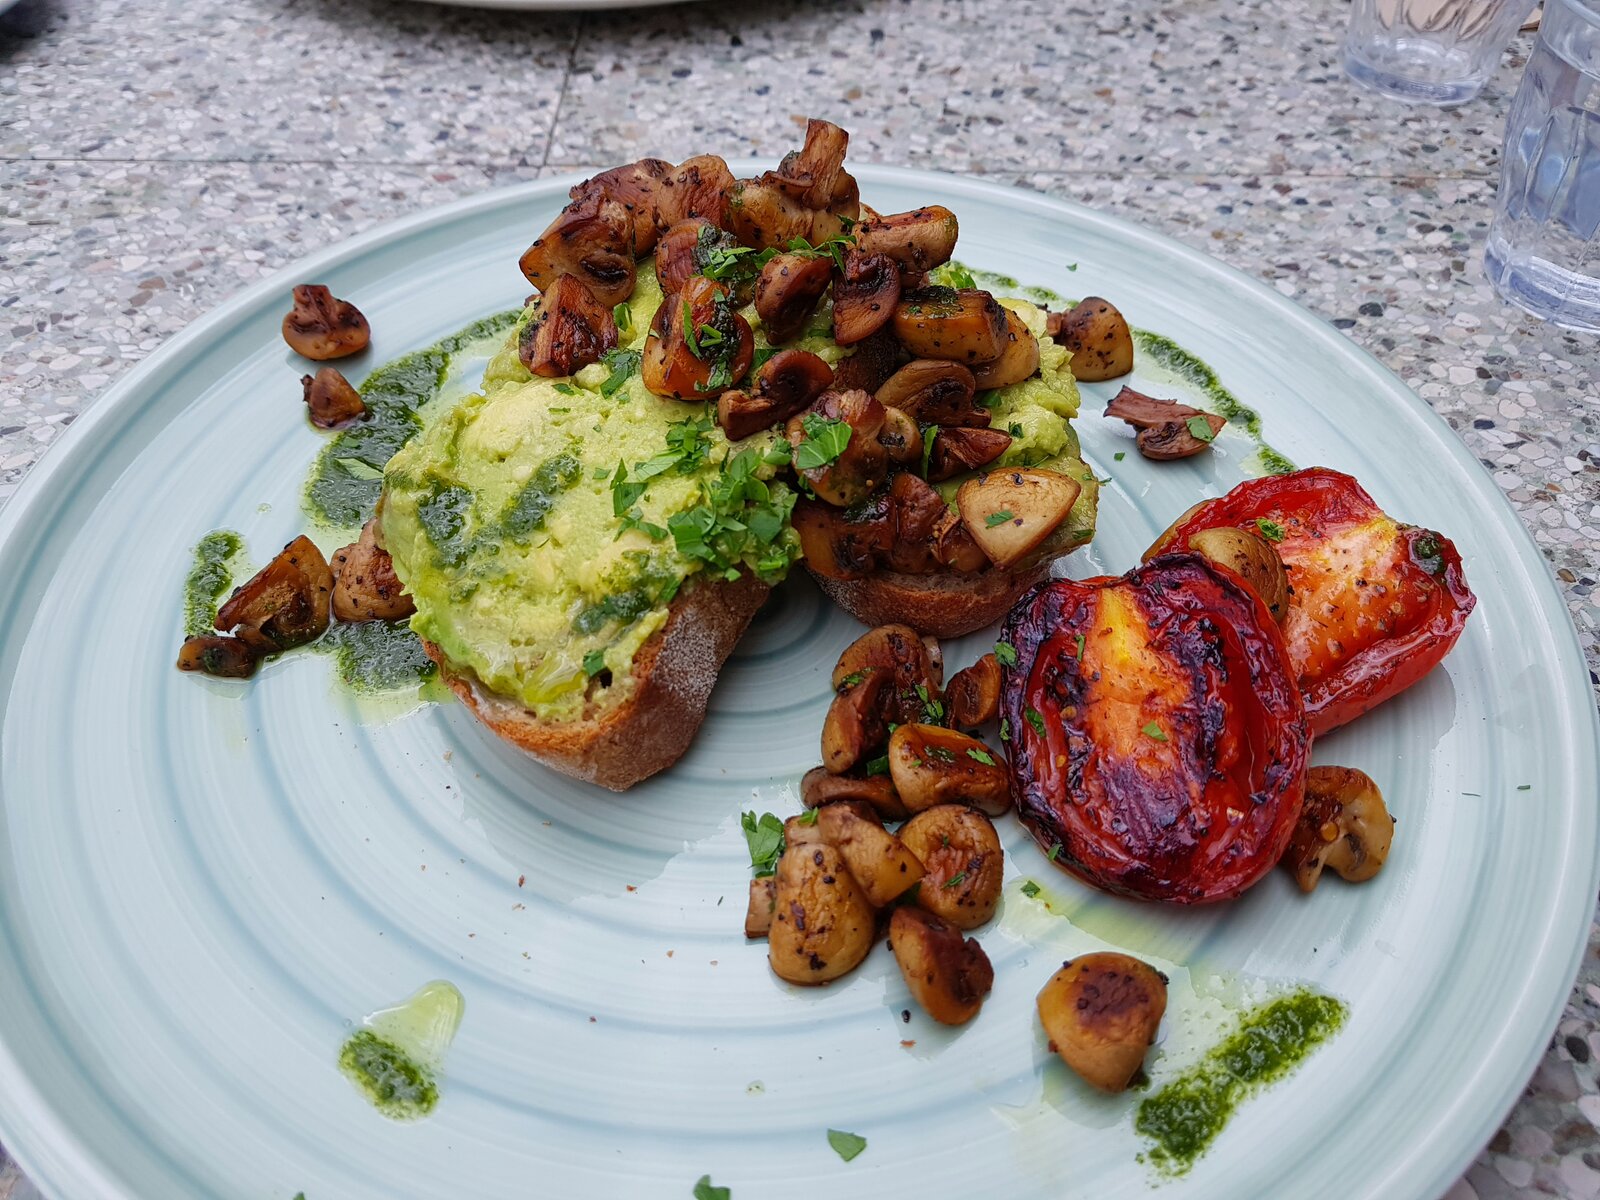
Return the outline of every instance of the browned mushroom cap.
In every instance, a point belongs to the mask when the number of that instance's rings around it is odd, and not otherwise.
[[[836,200],[836,188],[850,137],[844,129],[825,121],[813,118],[808,120],[803,147],[786,155],[776,170],[765,173],[761,178],[762,183],[779,189],[808,209],[825,209]]]
[[[828,258],[782,253],[770,260],[762,269],[755,286],[754,303],[770,343],[776,344],[792,340],[801,334],[827,289],[832,276],[832,261]]]
[[[892,570],[910,574],[932,574],[942,566],[935,553],[941,523],[950,510],[937,491],[918,476],[906,470],[894,475],[888,491],[894,516],[895,534],[888,554],[888,565]]]
[[[205,635],[187,638],[181,647],[176,664],[179,671],[198,672],[222,678],[244,678],[252,676],[257,668],[259,657],[258,651],[239,638],[219,635]]]
[[[985,465],[1001,456],[1010,446],[1013,438],[1006,432],[984,428],[940,428],[936,435],[929,462],[928,477],[930,481],[940,481]]]
[[[997,715],[1000,695],[1001,673],[995,654],[988,653],[952,677],[947,692],[947,704],[952,725],[974,727],[994,720]]]
[[[334,580],[331,602],[333,616],[340,621],[361,622],[376,620],[397,620],[410,616],[415,610],[414,602],[394,572],[391,556],[377,544],[375,517],[364,526],[358,541],[335,552],[330,564]]]
[[[284,548],[268,565],[235,591],[219,610],[213,626],[221,632],[232,632],[259,653],[267,654],[297,646],[320,636],[328,626],[332,576],[325,557],[312,541],[302,534]]]
[[[1205,413],[1180,422],[1175,421],[1140,431],[1135,438],[1137,448],[1145,458],[1162,461],[1191,457],[1207,450],[1226,420],[1217,414]]]
[[[990,362],[976,365],[973,370],[977,385],[985,390],[1002,388],[1028,379],[1038,371],[1040,356],[1040,346],[1028,326],[1018,313],[1007,309],[1004,345],[1000,356]]]
[[[958,290],[942,287],[928,287],[909,292],[901,298],[894,317],[895,335],[915,357],[950,360],[972,364],[989,362],[999,357],[1004,349],[1007,326],[1005,311],[989,292],[975,289]]]
[[[1108,301],[1099,297],[1086,297],[1069,311],[1049,314],[1046,320],[1046,334],[1072,352],[1071,366],[1074,377],[1081,381],[1102,381],[1126,374],[1134,368],[1134,341],[1126,318]]]
[[[834,364],[835,387],[862,390],[873,394],[892,376],[902,358],[900,347],[891,328],[887,327],[856,345],[851,353]]]
[[[579,199],[588,188],[598,189],[609,199],[620,203],[632,218],[633,240],[632,250],[635,256],[647,255],[655,245],[659,234],[665,226],[659,224],[657,192],[674,171],[672,165],[664,160],[648,158],[611,169],[575,186],[569,193],[570,198]]]
[[[1324,869],[1332,869],[1348,882],[1361,882],[1376,876],[1386,860],[1392,843],[1395,823],[1374,780],[1358,769],[1334,766],[1311,767],[1307,775],[1304,806],[1281,863],[1293,873],[1302,892],[1314,890]]]
[[[543,292],[564,275],[574,276],[586,283],[598,301],[609,309],[631,296],[636,282],[634,218],[622,202],[610,198],[591,181],[523,255],[519,264],[526,278]]]
[[[364,416],[366,409],[360,394],[336,368],[326,367],[319,369],[315,377],[308,375],[302,377],[303,399],[307,406],[310,419],[314,425],[326,429],[334,428]]]
[[[934,554],[940,563],[959,573],[970,574],[981,572],[990,566],[990,561],[957,513],[947,511],[939,520],[936,527]]]
[[[728,228],[729,201],[734,187],[734,179],[725,161],[718,155],[701,155],[685,160],[655,189],[658,221],[663,229],[690,218],[704,218],[720,228]]]
[[[583,367],[599,361],[604,354],[618,345],[618,334],[612,308],[600,302],[590,288],[576,276],[564,275],[553,281],[535,303],[535,314],[521,332],[518,346],[520,361],[535,375],[552,378],[571,376]]]
[[[885,419],[885,408],[866,392],[829,390],[817,398],[812,411],[790,419],[786,434],[795,451],[795,468],[818,497],[841,508],[859,504],[879,488],[888,475],[888,453],[878,438]],[[836,430],[841,422],[848,427],[847,439],[834,455]]]
[[[861,636],[842,653],[832,673],[832,683],[836,690],[842,690],[874,672],[890,674],[892,680],[887,719],[897,724],[912,722],[940,722],[943,713],[941,688],[942,663],[936,660],[937,642],[932,645],[908,626],[897,623],[873,628]]]
[[[1141,960],[1116,952],[1096,952],[1064,963],[1037,996],[1038,1013],[1052,1050],[1058,1053],[1066,1065],[1095,1087],[1108,1092],[1123,1092],[1136,1076],[1155,1037],[1167,1004],[1167,979]]]
[[[656,312],[642,356],[641,375],[646,387],[657,395],[690,400],[712,399],[738,383],[749,371],[754,355],[754,338],[750,326],[734,308],[724,287],[701,276],[692,276],[677,294],[666,298]]]
[[[730,440],[739,440],[786,421],[809,406],[832,383],[832,371],[824,360],[808,351],[787,350],[779,352],[755,371],[748,391],[736,390],[726,392],[718,399],[718,422]]]
[[[892,781],[887,774],[857,776],[832,774],[825,767],[819,766],[808,771],[801,781],[801,797],[804,807],[813,808],[839,801],[860,801],[869,804],[881,819],[888,821],[904,820],[909,814],[895,792]]]
[[[717,231],[710,222],[703,218],[691,218],[675,224],[662,234],[656,246],[655,263],[657,277],[663,294],[669,296],[678,293],[690,277],[698,273],[701,268],[700,256],[701,238],[709,231],[714,237]]]
[[[334,297],[324,285],[298,285],[293,290],[293,308],[282,320],[282,334],[289,347],[304,357],[319,361],[345,357],[366,349],[370,339],[370,328],[366,319],[354,305]]]
[[[884,216],[861,224],[854,230],[857,244],[864,252],[884,254],[892,259],[906,272],[922,274],[948,261],[954,251],[958,234],[958,219],[949,209],[935,205],[903,213]]]
[[[934,359],[917,359],[900,368],[876,391],[877,398],[886,405],[904,410],[922,424],[974,427],[989,425],[993,414],[974,402],[976,382],[972,371],[960,363]]]
[[[854,345],[885,328],[894,317],[896,305],[900,297],[900,274],[894,262],[885,256],[850,250],[845,253],[842,272],[834,284],[833,337],[839,345]]]
[[[1011,806],[1010,781],[1007,771],[982,742],[963,733],[931,724],[899,723],[889,740],[889,768],[902,802],[915,813],[945,803],[967,804],[987,815],[999,816]],[[918,851],[926,865],[933,866],[926,855]]]
[[[800,496],[790,518],[800,541],[803,556],[809,569],[824,577],[838,579],[858,579],[870,574],[881,562],[893,541],[894,531],[887,494],[870,497],[867,503],[846,511],[818,499]]]
[[[868,670],[852,678],[833,698],[826,716],[821,737],[822,766],[831,774],[843,774],[881,753],[889,738],[890,706],[894,700],[892,672],[880,670]]]
[[[800,202],[776,187],[764,182],[748,180],[734,182],[728,205],[728,227],[742,244],[758,249],[778,248],[785,249],[797,238],[807,238],[812,230],[814,214]]]
[[[877,437],[887,452],[890,462],[898,466],[905,466],[920,462],[923,452],[923,435],[917,422],[902,410],[885,406],[885,422]]]
[[[895,909],[890,921],[889,945],[913,999],[933,1019],[945,1025],[962,1025],[976,1016],[993,985],[994,973],[989,958],[975,939],[965,938],[960,930],[933,914],[915,906],[903,905]]]

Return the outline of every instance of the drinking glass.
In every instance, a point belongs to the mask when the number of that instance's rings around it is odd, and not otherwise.
[[[1443,106],[1463,103],[1475,97],[1491,76],[1506,45],[1531,10],[1536,0],[1354,0],[1344,48],[1344,66],[1354,80],[1394,98]]]
[[[1546,0],[1539,36],[1508,116],[1498,195],[1485,249],[1485,272],[1501,297],[1540,317],[1568,328],[1600,333],[1600,0]]]

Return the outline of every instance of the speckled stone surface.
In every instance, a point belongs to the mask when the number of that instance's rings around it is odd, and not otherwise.
[[[1505,111],[1528,43],[1520,40],[1481,99],[1453,111],[1403,107],[1356,89],[1337,68],[1344,6],[1319,0],[1100,0],[755,0],[611,13],[488,13],[393,0],[237,0],[226,6],[175,0],[26,0],[0,17],[0,504],[15,492],[28,468],[113,378],[191,320],[263,273],[384,219],[500,184],[649,154],[773,154],[790,146],[804,113],[846,124],[856,158],[983,174],[1118,212],[1213,253],[1311,308],[1396,371],[1456,429],[1522,514],[1559,577],[1593,670],[1600,661],[1600,342],[1537,324],[1494,299],[1479,269]],[[1537,1074],[1507,1122],[1447,1200],[1600,1196],[1600,928]],[[30,1200],[37,1195],[0,1152],[0,1200]]]

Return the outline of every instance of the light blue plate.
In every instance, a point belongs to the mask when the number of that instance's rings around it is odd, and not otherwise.
[[[979,935],[997,967],[994,992],[980,1018],[957,1032],[900,1017],[908,996],[884,948],[839,986],[808,992],[779,985],[740,928],[748,871],[739,810],[797,811],[797,777],[815,762],[830,665],[857,629],[800,578],[781,589],[725,672],[700,739],[678,768],[620,798],[554,777],[486,735],[459,705],[378,711],[335,688],[326,658],[292,655],[246,686],[177,674],[180,590],[195,540],[215,526],[241,530],[258,564],[303,527],[299,490],[322,439],[303,420],[295,361],[277,334],[291,284],[316,280],[360,304],[376,332],[370,365],[423,345],[527,294],[515,260],[562,202],[568,179],[509,189],[386,226],[277,275],[191,327],[119,381],[46,457],[0,517],[0,1136],[51,1196],[251,1200],[474,1197],[686,1197],[703,1173],[741,1200],[818,1196],[1146,1197],[1151,1179],[1125,1101],[1092,1097],[1049,1056],[1033,1016],[1034,995],[1064,956],[1112,943],[1171,969],[1175,991],[1156,1081],[1213,1036],[1242,993],[1303,980],[1350,1002],[1348,1028],[1295,1076],[1241,1112],[1208,1157],[1162,1195],[1436,1199],[1493,1131],[1537,1061],[1575,971],[1597,888],[1596,727],[1582,656],[1547,568],[1510,509],[1455,436],[1396,379],[1335,332],[1262,286],[1173,241],[1056,200],[932,174],[862,169],[863,196],[883,212],[942,202],[960,214],[964,260],[1072,295],[1109,295],[1136,325],[1168,333],[1213,364],[1289,457],[1355,472],[1390,512],[1453,535],[1481,603],[1448,663],[1407,694],[1318,746],[1319,758],[1366,768],[1400,817],[1394,857],[1371,885],[1325,884],[1308,898],[1277,874],[1237,903],[1196,912],[1147,907],[1093,893],[1055,872],[1006,820],[1010,864],[1003,915]],[[380,1118],[333,1066],[351,1022],[437,977],[458,984],[467,1002],[436,1114],[410,1126]],[[1242,439],[1182,464],[1147,464],[1098,410],[1115,385],[1092,385],[1078,427],[1107,486],[1095,546],[1067,563],[1074,575],[1124,570],[1177,512],[1241,478]],[[1027,875],[1043,879],[1074,919],[1055,917],[1016,890]],[[865,1135],[869,1149],[846,1165],[826,1145],[829,1126]],[[960,667],[992,640],[974,636],[946,652]]]

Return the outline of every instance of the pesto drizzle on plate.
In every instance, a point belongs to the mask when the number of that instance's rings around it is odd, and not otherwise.
[[[184,596],[184,629],[186,638],[214,634],[214,622],[221,600],[234,586],[236,570],[241,564],[243,544],[240,534],[227,530],[215,530],[201,537],[194,550],[194,564],[185,581]]]

